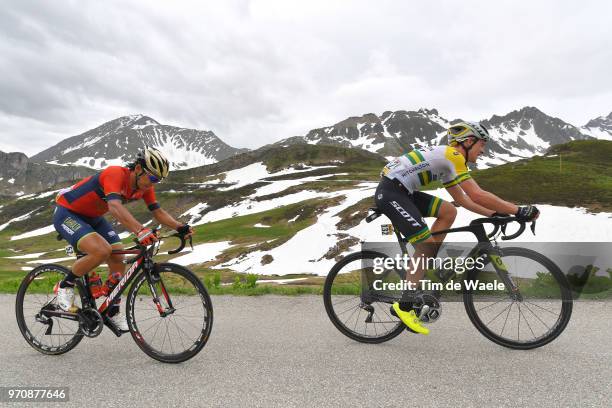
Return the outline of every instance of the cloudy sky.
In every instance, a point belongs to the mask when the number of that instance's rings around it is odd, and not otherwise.
[[[481,119],[531,105],[580,127],[592,118],[612,112],[612,51],[609,25],[612,3],[584,1],[347,1],[319,0],[297,1],[239,0],[180,2],[126,1],[39,1],[11,0],[0,12],[0,150],[34,154],[64,139],[126,114],[144,113],[162,123],[214,131],[222,139],[235,147],[256,147],[286,137],[305,134],[310,129],[332,124],[350,116],[402,109],[437,108],[445,118]]]

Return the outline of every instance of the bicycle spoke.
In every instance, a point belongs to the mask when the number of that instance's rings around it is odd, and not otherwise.
[[[360,314],[361,314],[361,309],[362,311],[361,307],[359,307],[359,311],[355,321],[355,324],[354,331],[356,330],[357,324],[358,323]]]
[[[526,317],[522,312],[520,309],[520,304],[519,306],[519,311],[523,317],[523,318],[532,334],[534,339],[537,337],[534,332]]]
[[[505,298],[498,301],[481,308],[477,310],[479,312],[487,308],[495,305],[501,302],[509,300],[507,299],[509,298]]]
[[[188,320],[179,315],[176,315],[176,317],[178,317],[182,319],[194,328],[199,331],[203,330],[202,329],[202,327],[200,327],[196,326]]]
[[[520,309],[520,302],[518,305],[519,315],[518,313],[517,326],[517,340],[521,341],[520,340],[520,316],[521,318]]]
[[[552,314],[557,315],[559,314],[554,312],[553,312],[545,308],[531,302],[527,301],[524,302],[527,303],[539,308]]]
[[[488,322],[487,323],[486,322],[487,326],[491,323],[496,319],[509,308],[512,306],[512,302],[511,304],[507,306],[500,312],[496,315]]]
[[[552,329],[546,323],[527,306],[527,304],[524,304],[524,305],[527,309],[529,311],[549,330]]]
[[[186,350],[181,333],[183,333],[182,329],[178,326],[174,318],[174,316],[171,316],[171,321],[177,329],[178,336],[182,346],[184,350]]]
[[[346,302],[349,301],[356,299],[358,299],[361,297],[357,296],[353,296],[349,298],[337,303],[334,303],[334,306],[337,306]]]

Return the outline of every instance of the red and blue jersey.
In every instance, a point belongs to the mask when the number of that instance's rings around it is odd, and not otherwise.
[[[56,198],[56,203],[78,214],[89,217],[98,217],[103,215],[108,212],[108,200],[120,200],[125,203],[125,202],[143,199],[151,211],[159,208],[153,187],[143,191],[133,191],[130,184],[130,169],[118,166],[111,166],[92,176],[86,178],[69,188],[61,191]]]

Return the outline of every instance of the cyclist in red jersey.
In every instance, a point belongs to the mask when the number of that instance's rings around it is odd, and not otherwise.
[[[109,268],[109,276],[113,275],[117,278],[125,272],[122,255],[112,255],[111,250],[123,248],[120,239],[110,224],[103,216],[108,212],[128,230],[135,234],[141,244],[149,245],[157,241],[157,237],[151,229],[144,226],[132,216],[123,204],[130,201],[143,199],[157,222],[188,236],[194,232],[189,225],[180,223],[158,205],[153,185],[169,175],[169,162],[160,151],[147,147],[143,152],[139,153],[135,162],[126,167],[111,166],[98,173],[79,182],[70,188],[60,191],[56,199],[56,208],[54,214],[54,227],[76,249],[87,254],[75,262],[70,273],[60,282],[57,293],[57,302],[60,308],[68,311],[74,306],[74,281],[106,261]],[[118,313],[116,306],[112,320],[120,330],[127,330],[127,322]]]

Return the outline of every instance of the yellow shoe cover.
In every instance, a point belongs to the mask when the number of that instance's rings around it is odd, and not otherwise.
[[[400,310],[399,303],[395,302],[392,306],[395,312],[402,322],[409,328],[413,331],[420,334],[427,335],[429,334],[429,329],[421,324],[420,320],[415,314],[414,310],[406,311]]]

